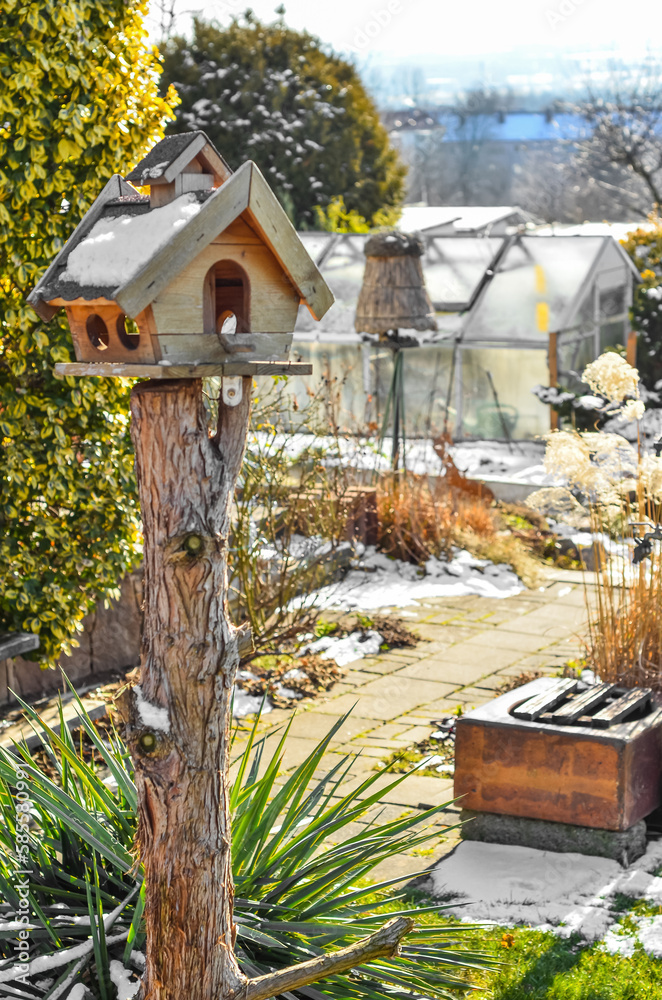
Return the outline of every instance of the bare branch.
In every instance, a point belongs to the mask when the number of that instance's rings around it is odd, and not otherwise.
[[[331,975],[338,975],[378,957],[390,957],[398,955],[401,939],[414,928],[414,920],[400,917],[388,922],[373,934],[347,947],[300,964],[248,980],[245,986],[230,996],[229,1000],[265,1000],[310,984]]]

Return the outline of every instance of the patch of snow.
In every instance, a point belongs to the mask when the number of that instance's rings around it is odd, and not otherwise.
[[[278,696],[289,699],[301,699],[303,696],[301,692],[296,691],[296,690],[285,686],[278,682],[275,686],[275,691]]]
[[[162,707],[154,705],[147,701],[144,697],[140,685],[136,685],[133,689],[136,700],[137,707],[141,722],[148,728],[168,733],[171,727],[168,710]]]
[[[22,976],[32,977],[72,963],[84,958],[93,951],[93,938],[89,938],[78,945],[65,949],[61,949],[53,954],[38,956],[26,964],[14,963],[11,968],[0,971],[0,983],[9,982]],[[109,947],[126,940],[129,931],[120,934],[106,937],[106,942]],[[114,914],[110,914],[103,919],[106,926]]]
[[[117,1000],[132,1000],[136,995],[138,991],[140,983],[134,979],[134,974],[129,970],[118,960],[111,960],[109,967],[110,977],[117,990]]]
[[[273,705],[268,699],[264,699],[264,706],[263,703],[263,695],[251,695],[239,687],[234,687],[234,693],[232,713],[234,718],[242,718],[260,711],[262,705],[262,715],[265,715],[273,711]]]
[[[86,987],[81,983],[76,983],[67,996],[66,1000],[84,1000],[88,994]]]
[[[662,916],[658,915],[651,917],[640,917],[637,921],[639,925],[638,932],[638,937],[645,951],[654,958],[662,958]]]
[[[539,486],[556,485],[560,480],[546,473],[543,464],[545,441],[518,441],[510,448],[506,441],[463,442],[450,447],[450,454],[459,470],[472,478],[499,477]],[[380,450],[375,439],[352,437],[338,439],[297,432],[289,435],[281,434],[270,435],[263,431],[249,436],[248,445],[249,451],[257,445],[260,452],[281,451],[290,459],[295,459],[307,449],[320,449],[324,454],[323,463],[330,467],[341,464],[368,471],[388,471],[391,467],[392,441],[386,436]],[[407,441],[404,458],[407,470],[418,475],[441,476],[445,474],[443,463],[434,449],[434,441],[422,438]]]
[[[153,167],[143,171],[142,176],[143,181],[150,179],[157,179],[161,177],[168,165],[169,161],[162,161]]]
[[[660,843],[650,845],[645,855],[625,870],[614,860],[571,853],[557,853],[522,847],[463,841],[453,853],[441,861],[431,874],[432,891],[435,896],[451,901],[450,913],[466,921],[489,921],[499,925],[528,925],[566,937],[576,932],[590,942],[600,941],[604,949],[613,954],[632,955],[637,939],[650,955],[662,958],[662,916],[632,918],[637,927],[634,936],[617,922],[623,914],[613,911],[611,904],[617,893],[636,899],[656,901],[662,898],[662,879],[646,870],[659,867],[662,848]]]
[[[147,262],[159,250],[168,243],[178,230],[184,226],[200,211],[201,205],[193,194],[185,194],[166,205],[135,216],[124,215],[113,218],[102,218],[93,227],[89,235],[74,248],[68,257],[66,269],[61,276],[61,281],[73,281],[85,286],[120,286],[130,280]]]
[[[611,954],[618,954],[624,957],[631,957],[635,951],[636,941],[634,937],[621,932],[618,925],[612,925],[608,930],[601,943],[602,949]]]
[[[283,680],[307,679],[308,677],[307,673],[303,670],[299,668],[292,668],[283,675]]]
[[[305,646],[301,652],[321,653],[321,659],[333,659],[338,666],[344,666],[350,663],[378,653],[383,642],[383,637],[377,632],[373,630],[365,631],[357,631],[343,638],[335,638],[331,636],[325,636]]]
[[[465,550],[454,549],[452,560],[429,559],[423,570],[409,563],[389,558],[377,552],[374,546],[369,546],[363,559],[338,583],[330,584],[306,599],[321,609],[336,607],[348,610],[372,610],[419,605],[421,601],[430,598],[476,594],[484,597],[505,598],[518,594],[525,588],[511,568],[504,564],[495,565],[486,560],[477,559]],[[297,599],[291,606],[296,608],[301,599]]]

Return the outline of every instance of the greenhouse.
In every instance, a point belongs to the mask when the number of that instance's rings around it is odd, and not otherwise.
[[[548,431],[551,412],[531,391],[535,385],[572,385],[578,372],[607,346],[627,345],[630,336],[629,315],[633,286],[639,272],[612,236],[553,235],[519,232],[498,236],[425,236],[424,277],[437,315],[438,331],[415,334],[415,345],[404,351],[407,434],[427,437],[447,430],[455,439],[530,438]],[[381,423],[391,378],[393,349],[355,331],[354,318],[365,265],[364,234],[302,233],[302,239],[335,295],[336,305],[317,326],[304,310],[300,311],[294,345],[302,359],[315,362],[315,370],[341,382],[342,417],[346,427],[361,432]]]

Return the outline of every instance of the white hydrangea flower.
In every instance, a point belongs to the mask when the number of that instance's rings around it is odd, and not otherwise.
[[[547,444],[544,460],[544,466],[547,473],[561,475],[572,485],[592,490],[595,473],[591,460],[591,453],[588,445],[579,433],[572,431],[555,431],[547,436]]]
[[[639,479],[646,495],[658,503],[662,500],[662,457],[647,454],[642,457],[639,470]]]
[[[629,400],[624,406],[619,417],[628,422],[641,419],[645,412],[645,404],[640,400]]]
[[[551,474],[562,475],[570,485],[605,502],[611,502],[615,488],[623,479],[637,476],[637,451],[621,435],[598,432],[580,434],[575,431],[556,431],[547,436],[547,445],[544,461],[545,470]]]
[[[585,368],[582,377],[583,381],[589,385],[593,391],[605,396],[612,402],[621,402],[628,396],[636,396],[638,392],[639,375],[637,369],[632,367],[628,362],[615,352],[608,352],[603,354]]]

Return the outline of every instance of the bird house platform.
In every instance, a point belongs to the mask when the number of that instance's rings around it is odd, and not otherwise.
[[[86,376],[167,379],[201,378],[219,376],[233,377],[242,376],[308,375],[312,373],[312,364],[295,362],[244,362],[236,361],[223,364],[197,364],[157,365],[104,362],[84,363],[59,363],[55,365],[55,375],[63,378],[69,376],[77,377]]]
[[[501,696],[458,720],[456,735],[455,796],[460,796],[463,809],[614,831],[626,831],[660,806],[662,759],[662,710],[653,704],[650,690],[617,688],[613,685],[596,685],[581,691],[577,680],[541,678]]]

